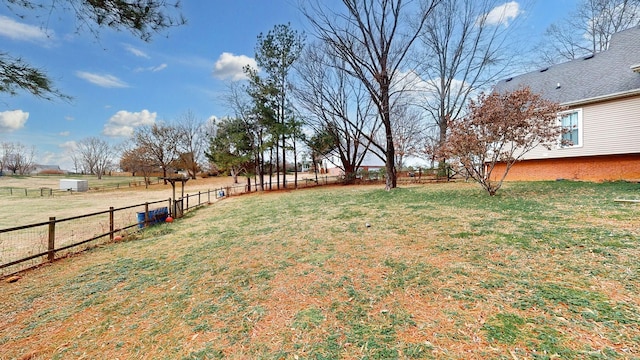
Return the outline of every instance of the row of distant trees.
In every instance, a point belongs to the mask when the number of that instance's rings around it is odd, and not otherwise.
[[[79,141],[71,156],[74,164],[74,172],[96,175],[99,179],[110,171],[118,169],[147,179],[153,174],[162,173],[162,177],[173,176],[173,171],[180,170],[184,171],[189,177],[194,178],[205,166],[204,152],[211,135],[215,130],[214,123],[208,120],[199,119],[193,112],[188,111],[173,122],[160,122],[149,125],[138,127],[130,138],[119,144],[113,145],[103,138],[99,137],[90,137]]]
[[[279,25],[257,38],[255,57],[259,70],[245,67],[246,83],[231,85],[225,100],[233,115],[219,120],[214,131],[195,131],[208,136],[208,140],[195,142],[178,124],[158,124],[137,129],[133,138],[121,150],[120,167],[138,173],[148,173],[150,167],[160,167],[165,174],[170,166],[179,162],[193,176],[200,155],[234,174],[243,174],[264,188],[266,175],[286,185],[287,178],[279,179],[287,163],[297,163],[302,148],[311,153],[314,165],[327,154],[337,155],[347,180],[352,179],[368,153],[377,155],[386,165],[386,189],[395,188],[397,169],[401,169],[407,156],[423,157],[443,170],[456,163],[470,175],[475,172],[464,167],[461,159],[491,158],[497,161],[511,161],[519,154],[499,152],[492,144],[485,154],[455,154],[452,150],[465,148],[452,143],[457,139],[465,145],[480,138],[465,136],[452,126],[489,131],[488,124],[478,125],[482,113],[476,110],[488,108],[490,114],[505,114],[498,108],[516,100],[534,101],[537,95],[523,91],[498,99],[480,94],[508,72],[523,70],[519,55],[526,52],[514,35],[520,12],[518,3],[495,0],[342,0],[339,7],[320,0],[305,1],[301,11],[310,24],[312,39],[286,25]],[[537,50],[538,65],[581,56],[606,49],[612,34],[639,23],[640,0],[583,0],[561,25],[551,26]],[[61,9],[74,11],[81,24],[92,23],[128,30],[146,40],[155,32],[181,23],[181,17],[167,15],[174,11],[163,2],[148,0],[147,11],[141,11],[125,2],[115,2],[114,9],[90,2],[79,7],[69,6]],[[41,97],[62,96],[36,68],[36,74],[3,71],[0,91],[13,93],[20,88]],[[104,164],[83,153],[105,154],[99,150],[100,139],[89,139],[80,145],[76,160],[87,172],[104,174]],[[30,68],[21,62],[6,62],[6,54],[0,53],[0,66]],[[518,114],[503,115],[494,120],[517,119],[531,109],[524,109]],[[31,1],[9,3],[29,10]],[[130,12],[131,20],[113,15]],[[513,134],[522,134],[524,129],[514,129]],[[544,121],[548,129],[554,125]]]
[[[132,137],[119,144],[112,144],[105,138],[95,136],[82,139],[76,143],[70,154],[73,165],[72,171],[76,173],[94,175],[100,179],[104,175],[116,170],[128,172],[148,178],[152,174],[162,173],[165,178],[169,171],[182,170],[191,178],[195,178],[197,173],[207,167],[208,160],[203,156],[211,135],[215,130],[214,122],[198,119],[190,110],[172,123],[158,123],[137,128]],[[31,173],[36,167],[35,159],[36,155],[35,147],[29,147],[18,142],[0,142],[0,169],[14,175],[23,175]]]
[[[130,141],[123,145],[119,165],[122,170],[142,175],[146,178],[159,169],[166,178],[170,169],[179,169],[185,171],[189,177],[194,179],[207,161],[203,156],[210,139],[215,132],[215,123],[208,120],[199,119],[193,112],[188,111],[173,123],[158,123],[137,128]]]

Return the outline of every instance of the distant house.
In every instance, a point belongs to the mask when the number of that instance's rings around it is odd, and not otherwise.
[[[569,109],[559,115],[559,122],[570,130],[564,137],[572,142],[570,146],[557,146],[550,150],[540,147],[530,152],[510,170],[507,180],[538,180],[571,179],[600,181],[607,180],[640,180],[640,27],[635,27],[612,35],[609,50],[500,81],[494,89],[499,92],[511,91],[526,85],[547,99],[561,103]]]
[[[322,161],[322,167],[323,171],[330,175],[335,176],[344,176],[344,170],[342,167],[342,163],[339,156],[335,154],[328,154]],[[385,169],[385,162],[373,153],[370,151],[368,151],[365,156],[359,168],[360,171],[373,171],[381,169]]]
[[[65,170],[64,172],[58,165],[35,165],[34,164],[33,169],[30,173],[33,175],[38,174],[65,174]]]

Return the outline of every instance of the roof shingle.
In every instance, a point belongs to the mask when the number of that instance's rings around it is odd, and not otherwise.
[[[544,98],[564,104],[636,90],[640,90],[640,73],[633,71],[632,66],[640,63],[640,25],[612,35],[608,50],[579,59],[551,66],[547,68],[499,81],[494,88],[499,92],[513,91],[521,86],[529,86],[533,92],[540,93]]]

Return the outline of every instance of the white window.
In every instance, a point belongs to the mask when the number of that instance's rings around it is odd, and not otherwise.
[[[560,124],[565,131],[562,135],[561,140],[561,148],[581,147],[583,142],[582,137],[583,130],[582,129],[582,109],[577,109],[561,113],[559,116],[560,120]]]

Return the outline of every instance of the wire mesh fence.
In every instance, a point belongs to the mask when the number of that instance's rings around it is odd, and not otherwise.
[[[71,189],[60,189],[49,187],[30,188],[16,187],[8,187],[0,187],[0,196],[18,197],[29,197],[33,198],[38,197],[51,197],[72,195],[78,191]],[[87,190],[96,191],[104,191],[131,188],[142,187],[161,184],[161,180],[159,179],[147,180],[149,181],[138,180],[114,183],[106,184],[102,184],[98,186],[92,186]]]
[[[140,230],[169,216],[179,218],[186,212],[225,197],[260,191],[282,190],[344,183],[344,178],[340,176],[323,176],[313,179],[303,179],[280,184],[272,182],[260,185],[255,183],[239,184],[183,195],[175,200],[170,199],[141,203],[125,207],[115,208],[111,207],[107,210],[66,218],[50,217],[47,221],[4,229],[0,229],[0,276],[5,276],[102,244],[115,241],[118,236],[127,236]]]
[[[112,241],[117,234],[123,234],[137,230],[145,226],[150,220],[147,215],[151,207],[161,205],[166,208],[172,202],[168,199],[129,206],[116,209],[112,207],[108,210],[73,217],[58,219],[50,217],[48,221],[0,230],[0,276],[9,274],[50,261],[93,246]]]

